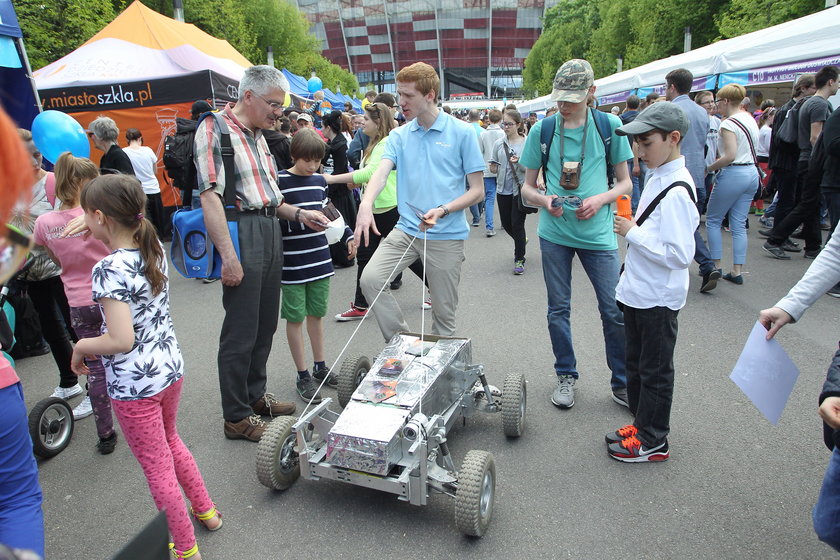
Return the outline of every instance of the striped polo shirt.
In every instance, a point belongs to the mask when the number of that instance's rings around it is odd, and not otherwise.
[[[271,153],[260,129],[254,132],[244,126],[232,112],[233,104],[229,104],[220,112],[230,130],[231,142],[234,152],[234,159],[236,183],[236,195],[242,210],[260,209],[267,206],[279,206],[283,199],[277,186],[277,173]],[[226,180],[221,152],[221,133],[214,119],[207,116],[197,127],[194,145],[194,158],[197,169],[197,180],[200,193],[212,188],[223,198]]]

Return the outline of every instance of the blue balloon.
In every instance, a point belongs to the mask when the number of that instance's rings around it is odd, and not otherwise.
[[[36,148],[40,151],[45,159],[54,164],[62,153],[70,151],[75,157],[90,157],[90,143],[82,126],[71,116],[60,111],[48,110],[37,115],[33,121],[31,131]]]
[[[308,90],[310,93],[314,93],[322,89],[323,84],[321,79],[315,76],[314,76],[307,81]]]

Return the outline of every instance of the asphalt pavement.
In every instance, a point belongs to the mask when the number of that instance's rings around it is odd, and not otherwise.
[[[484,237],[484,228],[471,228],[461,280],[457,335],[472,338],[473,361],[484,364],[490,383],[501,386],[508,372],[524,372],[529,385],[525,434],[517,440],[504,437],[499,416],[479,414],[451,432],[450,446],[457,465],[470,449],[483,449],[494,455],[498,476],[493,519],[484,538],[463,537],[455,528],[453,499],[433,494],[426,507],[411,506],[388,494],[331,481],[298,480],[288,491],[276,492],[259,485],[255,471],[256,444],[224,439],[215,358],[222,315],[221,286],[171,276],[172,315],[187,366],[178,430],[196,458],[212,496],[224,515],[224,528],[216,533],[196,530],[204,560],[267,558],[403,559],[494,558],[829,558],[835,553],[816,539],[810,517],[829,457],[823,442],[816,404],[826,369],[837,346],[840,301],[824,295],[798,324],[784,328],[777,338],[802,371],[779,424],[773,427],[728,377],[760,310],[781,298],[811,263],[795,253],[791,261],[776,261],[763,254],[756,217],[751,217],[749,253],[742,287],[721,280],[714,292],[700,295],[696,265],[692,268],[691,289],[686,307],[680,312],[670,460],[661,464],[622,464],[607,457],[603,434],[631,421],[629,411],[611,401],[601,326],[593,290],[577,260],[573,274],[572,326],[580,378],[574,408],[560,411],[549,400],[556,379],[545,317],[546,305],[535,216],[529,216],[526,273],[513,276],[513,242],[502,230],[493,238]],[[98,455],[93,417],[79,421],[70,446],[58,457],[40,462],[49,560],[108,559],[156,513],[139,465],[121,439],[113,455]],[[346,355],[375,355],[385,343],[371,317],[350,340],[359,322],[337,323],[331,317],[347,309],[354,290],[355,269],[340,269],[333,280],[325,329],[329,364],[347,347]],[[50,394],[59,379],[50,354],[17,363],[29,407]],[[269,364],[269,390],[284,399],[295,399],[295,373],[281,320]],[[421,329],[421,283],[408,271],[397,295],[413,329]],[[724,273],[731,258],[729,234],[725,234]],[[432,313],[427,311],[425,327],[430,329]]]

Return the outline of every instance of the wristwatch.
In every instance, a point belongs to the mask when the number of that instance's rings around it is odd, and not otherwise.
[[[449,209],[443,204],[442,204],[437,207],[443,210],[443,217],[445,217],[449,215],[450,213]]]

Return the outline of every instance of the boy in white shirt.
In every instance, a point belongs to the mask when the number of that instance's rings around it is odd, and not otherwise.
[[[623,305],[626,345],[626,364],[629,407],[635,417],[634,422],[606,436],[609,456],[624,462],[645,462],[664,461],[669,458],[668,433],[674,382],[673,354],[678,331],[677,314],[685,304],[689,283],[689,268],[695,252],[694,232],[699,223],[695,187],[680,152],[680,143],[690,124],[681,108],[673,103],[656,103],[639,114],[635,120],[617,129],[617,134],[634,134],[640,159],[646,164],[650,172],[639,202],[637,218],[629,220],[615,215],[614,230],[628,241],[624,270],[616,289],[616,300]]]

